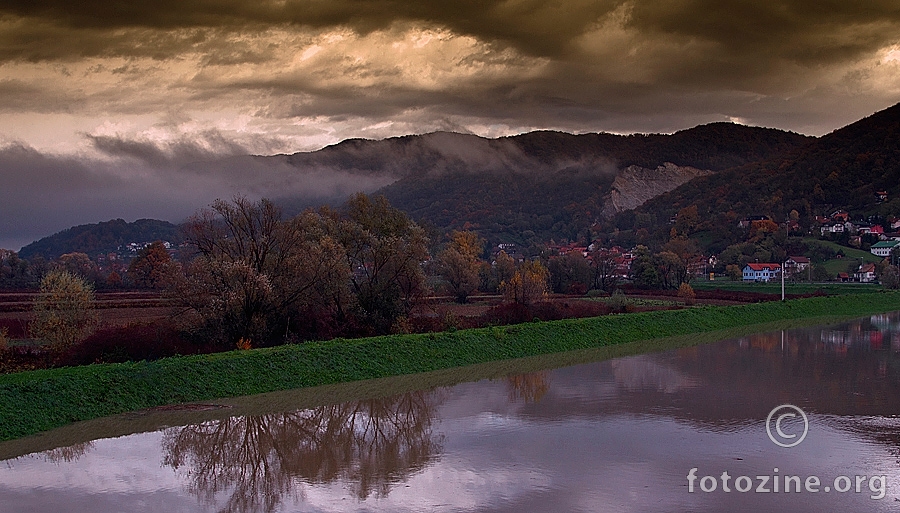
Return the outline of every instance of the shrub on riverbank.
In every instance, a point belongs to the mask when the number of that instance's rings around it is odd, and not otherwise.
[[[59,365],[86,365],[96,363],[120,363],[128,361],[152,360],[179,355],[197,354],[203,352],[200,347],[185,340],[181,332],[169,323],[159,322],[155,323],[135,323],[124,326],[107,328],[99,331],[74,345],[59,357]]]
[[[429,371],[486,362],[618,344],[627,342],[711,331],[789,319],[847,318],[900,309],[900,293],[881,293],[851,296],[814,298],[726,307],[706,307],[554,321],[438,333],[382,336],[364,339],[315,342],[255,350],[163,359],[153,362],[96,365],[26,372],[0,376],[0,440],[20,437],[76,421],[172,403],[195,401]]]

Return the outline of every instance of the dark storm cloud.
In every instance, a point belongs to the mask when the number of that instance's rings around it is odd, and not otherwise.
[[[880,51],[900,42],[900,3],[884,0],[861,3],[832,1],[599,0],[465,0],[457,1],[353,0],[259,1],[217,0],[107,1],[17,0],[0,2],[0,60],[37,62],[95,57],[150,58],[171,65],[191,54],[198,66],[197,75],[181,85],[189,101],[230,101],[229,94],[246,90],[266,92],[270,98],[257,104],[258,112],[278,118],[306,115],[328,118],[388,116],[417,109],[431,109],[431,118],[446,114],[473,115],[491,123],[579,130],[664,130],[687,128],[690,120],[712,121],[735,116],[751,123],[773,125],[779,112],[764,115],[755,102],[790,97],[800,114],[788,128],[806,127],[821,134],[824,123],[845,123],[897,101],[897,92],[882,84],[860,86]],[[405,27],[445,29],[455,37],[473,37],[479,50],[452,65],[494,68],[489,77],[443,77],[436,89],[410,83],[400,56],[392,67],[390,44],[384,44],[385,63],[355,62],[348,47],[343,55],[331,55],[314,68],[281,72],[297,63],[287,60],[315,43],[322,30],[352,30],[361,48],[373,42],[365,37],[381,30],[391,37],[401,37]],[[846,105],[839,113],[810,111],[819,100]],[[227,69],[255,64],[256,71],[225,79]],[[540,70],[527,78],[517,71],[529,65]],[[687,105],[705,97],[699,111],[687,111]],[[441,51],[433,51],[431,63],[449,58]],[[357,84],[333,83],[337,75]],[[860,90],[868,100],[856,106]]]
[[[647,31],[716,42],[729,52],[762,56],[773,53],[802,61],[823,62],[846,59],[862,51],[868,51],[878,48],[887,40],[897,40],[896,26],[900,20],[900,4],[891,0],[864,2],[850,2],[827,0],[798,0],[763,2],[748,0],[717,1],[713,0],[666,0],[655,2],[635,2],[630,25],[640,31]]]
[[[15,16],[44,20],[60,26],[76,28],[111,29],[134,27],[149,27],[163,29],[202,27],[259,28],[263,26],[289,24],[320,28],[344,26],[363,32],[386,28],[397,21],[417,21],[450,28],[456,32],[488,40],[506,41],[531,53],[545,55],[558,54],[568,45],[569,41],[615,8],[621,2],[574,0],[562,3],[494,0],[459,0],[452,2],[437,0],[408,1],[404,0],[371,0],[363,2],[351,0],[271,1],[236,1],[163,0],[159,2],[133,2],[128,0],[79,2],[75,3],[58,0],[13,0],[0,4],[0,11]]]
[[[663,36],[713,42],[723,55],[742,56],[759,63],[774,55],[810,64],[851,58],[897,38],[900,4],[892,0],[859,2],[798,0],[763,2],[748,0],[662,0],[658,1],[578,0],[559,2],[524,0],[460,0],[452,2],[433,0],[372,0],[364,2],[349,0],[306,1],[164,0],[158,2],[108,1],[72,2],[61,0],[17,0],[0,3],[0,12],[39,21],[38,26],[104,31],[140,27],[169,30],[202,27],[257,30],[266,26],[290,24],[318,28],[345,26],[361,32],[387,28],[397,21],[413,21],[436,25],[486,41],[501,41],[531,55],[563,57],[574,53],[573,42],[620,7],[629,11],[626,26],[650,37]],[[42,39],[40,31],[21,36],[23,43]],[[88,50],[102,43],[88,36],[83,41]]]
[[[790,64],[810,69],[854,60],[900,41],[900,3],[889,1],[859,3],[847,2],[794,0],[777,2],[692,0],[653,2],[634,2],[627,26],[641,35],[641,40],[681,44],[691,52],[665,64],[653,63],[660,78],[671,78],[680,83],[698,83],[738,85],[743,81],[746,89],[772,81],[774,75],[783,80],[792,73],[795,77],[803,70],[785,68]]]
[[[43,236],[76,223],[137,216],[176,219],[217,198],[239,193],[251,195],[300,194],[327,197],[384,185],[387,175],[363,179],[324,168],[305,171],[302,177],[273,160],[264,165],[242,154],[276,154],[316,148],[352,137],[378,138],[447,129],[497,137],[541,128],[570,131],[669,132],[723,119],[820,135],[900,101],[900,4],[896,0],[850,1],[578,0],[160,0],[152,3],[127,0],[0,0],[0,114],[0,211],[0,241]]]
[[[227,55],[233,51],[222,47],[221,35],[224,31],[218,28],[182,28],[167,30],[145,27],[75,27],[59,24],[61,20],[49,19],[5,19],[0,13],[0,60],[37,62],[54,61],[69,61],[81,58],[127,56],[162,60],[175,57],[187,51],[209,51],[212,43],[216,52]],[[257,55],[250,58],[258,61]]]

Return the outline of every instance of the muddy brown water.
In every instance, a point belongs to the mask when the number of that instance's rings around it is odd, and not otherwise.
[[[3,460],[0,470],[0,512],[141,512],[510,511],[634,512],[898,511],[900,500],[900,315],[890,313],[835,325],[762,333],[663,352],[595,361],[553,369],[502,367],[493,378],[442,386],[418,387],[412,376],[310,391],[281,392],[248,400],[164,408],[89,423],[62,433],[79,442]],[[1,445],[6,454],[18,454],[55,438],[50,434]],[[791,404],[800,409],[775,411],[767,431],[767,417],[777,405]],[[373,389],[404,389],[404,393],[383,396]],[[91,440],[92,429],[104,437]]]

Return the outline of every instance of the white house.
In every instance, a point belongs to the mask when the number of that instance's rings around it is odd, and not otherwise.
[[[885,257],[889,256],[892,249],[897,246],[900,242],[895,240],[888,241],[881,241],[874,244],[870,247],[870,252],[876,256]]]
[[[876,281],[876,266],[872,262],[867,264],[861,265],[855,275],[856,280],[862,283],[871,283]]]
[[[769,263],[751,263],[746,265],[743,271],[743,281],[760,281],[767,282],[775,278],[779,275],[781,268],[781,264]]]
[[[786,260],[784,264],[786,276],[792,276],[806,270],[810,267],[810,261],[807,257],[799,256],[791,256]]]
[[[825,235],[827,233],[843,233],[845,230],[845,225],[841,223],[835,223],[837,224],[822,226],[820,230],[821,235]]]

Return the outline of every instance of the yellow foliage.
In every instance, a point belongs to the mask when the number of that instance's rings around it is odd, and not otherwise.
[[[57,270],[49,272],[42,280],[39,293],[34,302],[34,318],[30,327],[33,337],[44,340],[50,344],[54,351],[59,352],[90,335],[97,326],[97,318],[94,312],[94,289],[83,279],[67,271]]]
[[[484,240],[475,233],[468,231],[453,231],[451,235],[451,242],[450,246],[469,258],[473,259],[477,259],[483,250]]]
[[[548,292],[549,270],[536,260],[525,262],[518,268],[513,276],[509,280],[502,283],[500,287],[505,299],[508,301],[526,305],[544,298]]]
[[[687,305],[693,305],[696,298],[696,295],[692,287],[687,283],[683,282],[679,287],[677,295],[680,299],[684,300]]]

